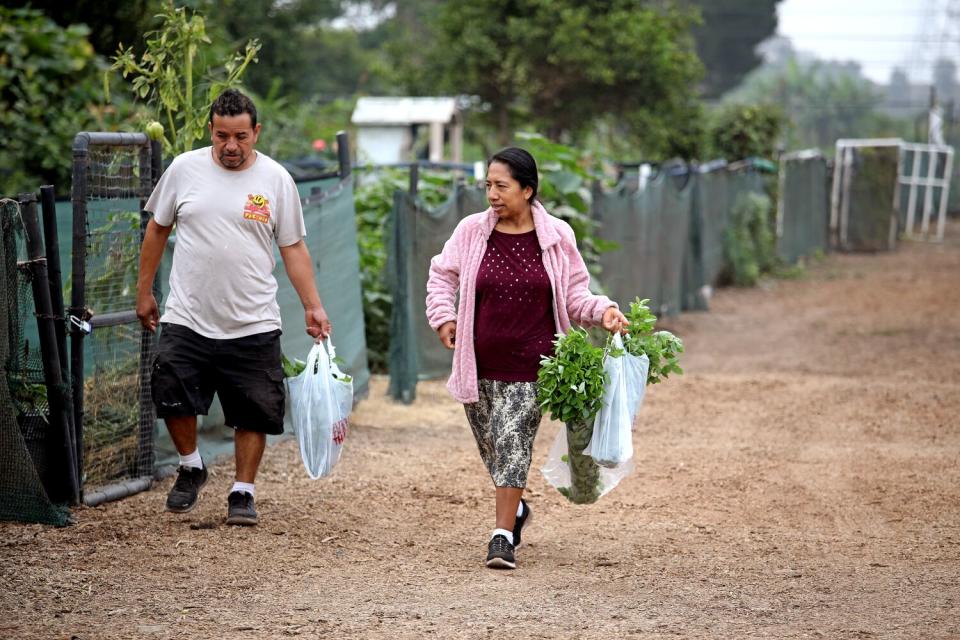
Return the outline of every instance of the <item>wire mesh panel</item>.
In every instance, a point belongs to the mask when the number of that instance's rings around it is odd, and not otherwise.
[[[52,455],[48,443],[53,437],[50,426],[48,401],[40,350],[38,342],[27,338],[25,329],[35,312],[29,272],[25,267],[26,255],[23,226],[18,202],[4,198],[0,204],[0,357],[4,365],[0,370],[0,518],[60,525],[66,524],[70,515],[65,505],[55,504],[50,494],[56,494],[56,472],[62,465]],[[58,501],[64,496],[54,496]]]
[[[77,454],[87,499],[96,487],[152,476],[154,455],[153,446],[154,414],[149,392],[150,365],[154,347],[154,336],[141,328],[135,314],[136,290],[140,245],[147,215],[142,208],[160,174],[159,145],[152,145],[143,134],[80,133],[74,142],[73,197],[73,268],[71,298],[71,367],[74,387],[75,419],[82,449]]]

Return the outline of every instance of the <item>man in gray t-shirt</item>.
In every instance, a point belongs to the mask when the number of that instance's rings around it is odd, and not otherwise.
[[[228,424],[235,429],[236,480],[228,497],[227,524],[252,525],[257,523],[254,482],[268,435],[283,432],[284,392],[280,352],[280,324],[273,246],[278,245],[285,269],[304,307],[307,334],[324,340],[332,329],[316,288],[311,258],[303,238],[305,230],[298,191],[289,173],[269,157],[254,150],[261,127],[253,101],[238,91],[226,90],[211,105],[209,123],[212,146],[180,154],[161,177],[145,208],[155,215],[147,227],[141,252],[136,313],[145,329],[161,329],[157,355],[152,368],[151,387],[158,416],[164,419],[181,459],[177,479],[167,498],[166,509],[180,513],[192,510],[209,475],[197,449],[197,415],[206,414],[216,392]],[[178,227],[168,296],[162,318],[151,286],[174,223]]]

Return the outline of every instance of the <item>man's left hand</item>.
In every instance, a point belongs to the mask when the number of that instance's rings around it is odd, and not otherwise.
[[[329,337],[332,330],[332,326],[323,306],[306,308],[305,312],[306,332],[315,339],[323,340]]]

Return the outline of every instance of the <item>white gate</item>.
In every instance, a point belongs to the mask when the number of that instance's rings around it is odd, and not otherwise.
[[[905,238],[916,239],[931,239],[930,226],[934,209],[937,209],[937,219],[935,241],[942,241],[953,165],[954,150],[951,146],[913,143],[902,143],[901,148],[900,170],[898,181],[900,187],[909,189],[905,213],[906,217],[904,232]],[[918,187],[923,187],[923,209],[919,220],[917,219]],[[940,200],[935,204],[934,200],[938,191]]]

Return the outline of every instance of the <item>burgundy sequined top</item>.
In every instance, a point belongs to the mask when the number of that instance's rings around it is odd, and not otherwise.
[[[556,329],[553,313],[551,285],[542,261],[541,251],[535,230],[520,234],[509,234],[493,229],[477,275],[476,286],[476,308],[474,334],[478,378],[512,382],[536,382],[541,355],[552,355]]]

